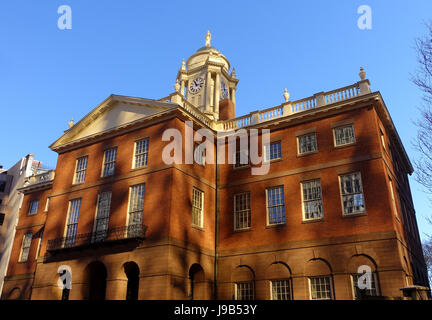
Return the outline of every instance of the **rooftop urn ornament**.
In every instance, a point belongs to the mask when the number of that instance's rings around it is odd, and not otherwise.
[[[185,61],[183,58],[182,61],[181,70],[186,70]]]
[[[365,80],[366,72],[365,73],[363,67],[360,67],[360,71],[359,75],[361,80]]]
[[[206,35],[205,38],[206,42],[205,45],[206,47],[210,47],[211,45],[211,35],[209,30],[208,30]]]
[[[285,102],[288,102],[290,97],[290,95],[287,90],[287,88],[285,88],[283,96],[284,96]]]
[[[235,70],[234,66],[231,73],[231,77],[233,78],[236,78]]]
[[[74,126],[74,120],[72,117],[68,124],[69,128],[70,128]]]
[[[177,79],[175,84],[174,87],[176,92],[179,92],[180,88],[179,80]]]

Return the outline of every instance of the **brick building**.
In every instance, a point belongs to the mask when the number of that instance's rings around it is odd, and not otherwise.
[[[20,189],[24,198],[2,298],[45,299],[351,299],[364,295],[398,298],[402,296],[402,288],[428,285],[426,272],[408,179],[413,170],[381,94],[371,91],[363,69],[360,73],[360,81],[345,87],[291,102],[287,90],[281,105],[235,118],[235,94],[238,80],[228,60],[210,44],[211,36],[207,33],[206,44],[181,65],[173,94],[158,100],[111,95],[76,124],[70,123],[70,128],[49,147],[58,153],[57,170],[32,177],[28,185]],[[247,133],[257,128],[259,134],[248,141],[251,148],[255,141],[269,168],[265,174],[254,174],[252,169],[263,167],[244,155],[244,149],[237,147],[230,153],[211,152],[209,136],[226,135],[240,140],[239,129]],[[72,289],[59,289],[59,267],[70,266]],[[370,270],[370,285],[366,291],[356,290],[360,270]],[[204,142],[189,139],[205,131],[199,129],[208,129]],[[229,139],[218,139],[218,146],[227,147]],[[264,140],[264,129],[270,129],[269,142]],[[192,150],[195,157],[192,164],[186,160]],[[182,143],[176,144],[175,133],[181,134]],[[164,152],[169,145],[173,146],[174,154]],[[217,157],[226,161],[212,162]]]

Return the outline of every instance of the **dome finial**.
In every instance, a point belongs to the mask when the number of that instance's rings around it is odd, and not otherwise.
[[[186,70],[185,61],[183,58],[182,61],[181,70]]]
[[[205,38],[206,42],[205,45],[206,47],[210,47],[211,45],[211,34],[209,30],[208,30],[206,35]]]

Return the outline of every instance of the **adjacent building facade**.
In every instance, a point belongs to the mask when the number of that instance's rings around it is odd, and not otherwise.
[[[66,131],[50,148],[58,153],[57,170],[32,177],[31,183],[20,189],[24,197],[2,298],[43,299],[352,299],[368,296],[402,298],[402,287],[429,286],[408,179],[413,170],[381,94],[371,91],[363,69],[360,73],[360,81],[348,86],[291,102],[287,91],[281,105],[235,118],[235,96],[238,80],[226,57],[211,45],[211,34],[206,34],[206,45],[181,64],[173,94],[158,100],[112,95]],[[66,265],[71,270],[71,288],[60,285],[65,278],[61,275]],[[370,282],[366,290],[358,290],[358,280],[367,270]],[[252,157],[255,144],[264,162],[258,163]],[[256,173],[263,163],[270,165],[267,172]],[[211,140],[217,137],[217,148],[211,148]],[[246,145],[241,148],[241,139],[246,132]],[[229,140],[238,142],[229,152]]]

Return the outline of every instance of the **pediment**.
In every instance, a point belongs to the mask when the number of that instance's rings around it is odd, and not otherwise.
[[[176,108],[176,106],[170,103],[141,98],[136,98],[116,96],[111,96],[103,102],[67,131],[55,142],[51,145],[51,149],[55,149],[62,145],[67,144],[97,135],[111,130],[140,120],[161,112]]]

